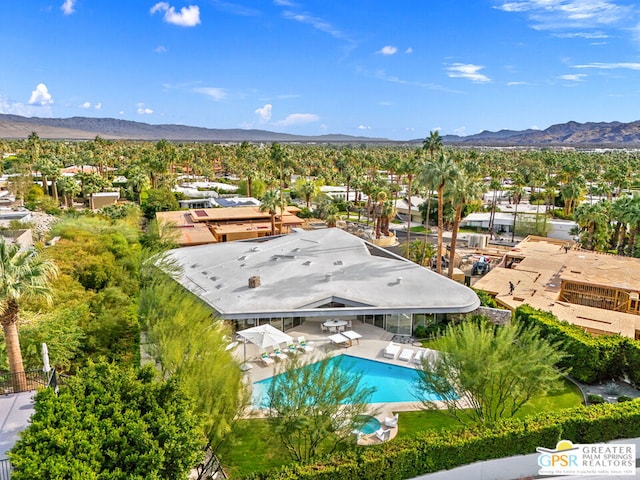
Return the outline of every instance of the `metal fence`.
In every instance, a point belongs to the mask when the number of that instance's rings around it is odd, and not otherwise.
[[[8,459],[3,459],[1,460],[0,461],[0,480],[9,480],[11,476],[11,470],[12,468],[10,463]]]
[[[54,388],[57,392],[57,376],[55,370],[53,369],[47,373],[40,370],[32,370],[19,373],[0,372],[0,394],[6,395],[23,391],[33,391],[42,388],[49,387]],[[10,480],[11,476],[12,467],[9,459],[2,459],[0,462],[0,480]]]
[[[213,452],[209,444],[205,449],[205,458],[203,462],[195,468],[197,475],[196,480],[215,480],[226,479],[228,478],[223,469],[218,459]]]
[[[55,388],[56,377],[54,369],[49,372],[44,372],[41,370],[30,370],[28,371],[15,373],[5,372],[0,372],[0,394],[6,395],[23,391],[29,391],[36,390],[43,387],[51,386]]]

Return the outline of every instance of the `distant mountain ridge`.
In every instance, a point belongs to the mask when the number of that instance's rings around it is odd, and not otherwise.
[[[626,123],[618,122],[597,122],[580,123],[572,121],[566,123],[553,125],[544,130],[536,130],[530,129],[522,131],[503,130],[496,132],[484,131],[478,134],[467,136],[446,135],[442,137],[444,144],[502,146],[615,146],[640,147],[640,121]]]
[[[41,138],[60,139],[91,139],[98,135],[106,139],[155,140],[227,142],[255,141],[274,142],[318,142],[322,143],[365,142],[390,142],[387,139],[333,134],[317,136],[307,136],[273,132],[264,130],[250,129],[214,129],[173,124],[162,124],[158,125],[112,118],[74,117],[68,118],[49,118],[29,117],[7,114],[0,114],[0,138],[25,138],[34,130]]]
[[[304,136],[253,129],[214,129],[172,124],[157,125],[120,119],[84,117],[54,118],[26,117],[8,114],[0,114],[0,138],[14,139],[27,138],[30,133],[35,131],[41,138],[79,140],[93,139],[98,135],[106,139],[155,140],[221,142],[283,142],[326,143],[377,143],[400,144],[422,144],[423,138],[407,141],[396,141],[380,138],[334,134],[315,136]],[[640,147],[640,121],[626,123],[618,122],[596,122],[580,123],[572,121],[566,123],[553,125],[544,130],[501,130],[496,132],[486,131],[467,136],[443,135],[442,140],[444,145],[487,146],[591,146]]]

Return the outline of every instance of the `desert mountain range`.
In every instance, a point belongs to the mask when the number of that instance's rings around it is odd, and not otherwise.
[[[42,138],[51,139],[90,140],[98,136],[107,139],[155,140],[221,142],[239,142],[244,141],[259,142],[372,143],[421,143],[422,139],[400,142],[379,138],[333,134],[317,136],[306,136],[251,129],[214,129],[172,124],[153,125],[145,123],[109,118],[76,117],[68,118],[50,118],[28,117],[0,113],[0,138],[11,139],[25,139],[34,131]],[[618,122],[580,123],[571,121],[566,123],[553,125],[544,130],[502,130],[495,132],[487,131],[467,136],[446,135],[442,138],[444,145],[495,146],[597,146],[640,147],[640,121],[626,123]]]

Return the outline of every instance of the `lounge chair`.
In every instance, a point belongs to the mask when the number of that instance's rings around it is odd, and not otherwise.
[[[269,357],[269,355],[265,352],[264,351],[261,355],[261,359],[264,365],[267,366],[272,365],[275,363],[273,359]]]
[[[303,335],[298,337],[299,349],[307,353],[313,351],[313,347],[307,344],[306,339]]]
[[[385,417],[384,422],[383,420],[383,425],[390,428],[394,428],[398,426],[398,420],[399,416],[397,412],[394,416],[390,417]]]
[[[390,430],[381,428],[374,432],[374,433],[377,438],[381,441],[384,442],[390,439]]]
[[[393,342],[390,342],[384,349],[383,355],[386,359],[387,358],[395,359],[401,349],[401,345]]]
[[[301,353],[297,348],[295,344],[294,345],[293,343],[288,346],[288,353],[291,355],[297,355],[297,354]]]
[[[278,361],[284,361],[288,359],[288,357],[286,354],[282,353],[280,349],[276,349],[273,354],[274,358]]]
[[[424,355],[424,350],[418,350],[413,358],[412,362],[415,364],[419,365],[422,363],[423,353]]]
[[[406,348],[401,351],[401,352],[398,358],[400,360],[409,362],[411,359],[414,353],[415,352],[411,349]]]

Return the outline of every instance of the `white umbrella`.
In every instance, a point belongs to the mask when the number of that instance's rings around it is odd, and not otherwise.
[[[46,343],[42,343],[41,346],[41,352],[43,363],[43,372],[48,373],[51,369],[48,350]]]
[[[275,347],[282,343],[293,343],[293,338],[285,333],[268,324],[264,324],[237,332],[237,335],[241,337],[245,340],[244,345],[244,360],[246,364],[246,341],[254,344],[263,349],[270,347]]]

